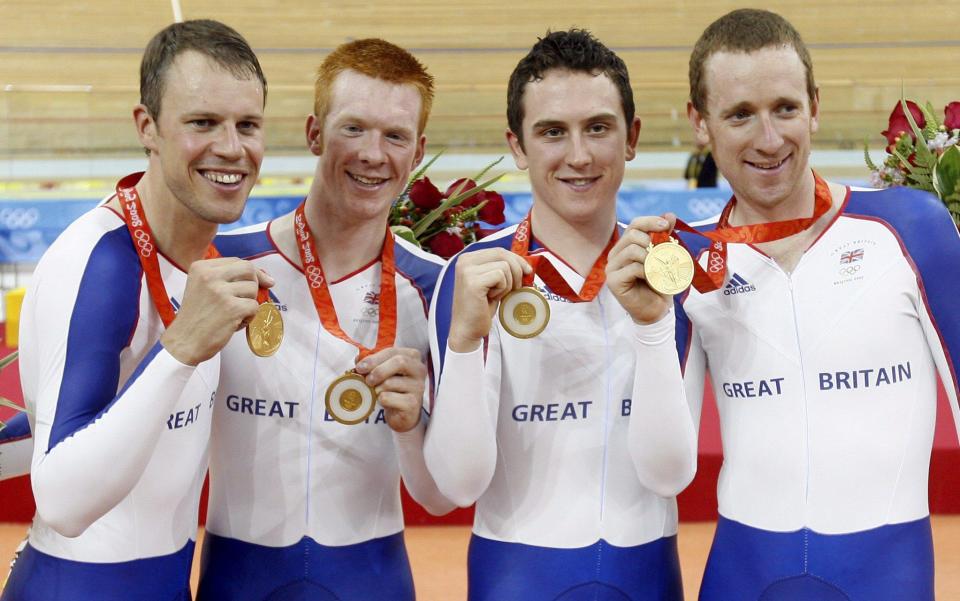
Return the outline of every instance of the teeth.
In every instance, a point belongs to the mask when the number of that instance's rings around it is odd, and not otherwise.
[[[377,185],[387,180],[384,178],[373,178],[361,176],[360,175],[350,174],[352,178],[361,183],[367,185]]]
[[[592,182],[594,178],[581,178],[579,179],[571,179],[565,180],[573,185],[582,186],[580,185],[585,185]]]
[[[205,171],[201,174],[206,178],[211,181],[222,184],[234,184],[239,182],[242,178],[242,174],[231,174],[208,171]]]
[[[781,161],[775,164],[767,165],[756,163],[751,164],[757,168],[767,170],[774,169],[782,165],[783,161]]]

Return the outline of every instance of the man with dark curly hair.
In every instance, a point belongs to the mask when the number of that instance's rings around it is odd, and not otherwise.
[[[615,201],[627,161],[633,158],[640,129],[624,61],[583,29],[549,33],[518,64],[508,85],[508,141],[517,166],[529,172],[533,193],[532,211],[524,221],[471,245],[445,267],[431,312],[431,345],[439,389],[426,447],[427,462],[442,493],[461,506],[477,503],[469,560],[469,598],[473,601],[581,599],[649,601],[673,601],[683,598],[676,545],[677,517],[674,495],[690,481],[693,457],[661,457],[657,436],[646,416],[654,402],[686,408],[673,334],[674,322],[669,299],[652,291],[639,276],[607,262],[608,251],[621,241]],[[633,222],[638,237],[670,227],[666,219],[647,217]]]

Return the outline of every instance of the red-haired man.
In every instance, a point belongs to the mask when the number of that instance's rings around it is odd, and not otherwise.
[[[442,262],[387,232],[387,213],[424,154],[424,130],[432,99],[432,78],[410,53],[383,40],[367,39],[342,45],[326,58],[317,73],[314,113],[306,121],[307,145],[319,158],[308,196],[294,211],[272,221],[217,239],[222,254],[247,258],[276,278],[271,294],[286,323],[284,340],[273,357],[252,357],[241,336],[225,347],[211,445],[211,495],[198,600],[223,601],[306,598],[351,601],[414,599],[413,583],[403,541],[399,485],[401,475],[411,495],[432,512],[443,513],[453,507],[439,493],[425,468],[422,452],[426,416],[421,408],[427,374],[427,309]],[[381,406],[365,417],[363,409],[376,399]]]

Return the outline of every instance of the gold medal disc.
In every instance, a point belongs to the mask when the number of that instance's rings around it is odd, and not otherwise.
[[[254,354],[260,357],[268,357],[276,353],[280,346],[284,335],[284,327],[281,313],[272,302],[268,301],[260,305],[254,317],[246,327],[246,336],[249,347]]]
[[[336,379],[327,389],[325,397],[326,408],[331,417],[340,423],[347,425],[354,425],[362,422],[367,419],[375,407],[377,395],[375,390],[366,383],[363,376],[351,371]]]
[[[549,304],[543,294],[533,287],[523,287],[507,294],[501,301],[499,307],[499,318],[504,330],[512,336],[523,339],[533,338],[541,333],[548,324],[550,316],[550,309]]]
[[[674,295],[682,292],[690,286],[693,280],[694,270],[693,259],[687,250],[675,239],[671,237],[669,241],[649,246],[644,265],[646,280],[649,286],[658,293],[666,295]]]

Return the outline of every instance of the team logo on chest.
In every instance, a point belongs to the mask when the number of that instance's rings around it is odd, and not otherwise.
[[[866,269],[868,255],[871,247],[876,245],[876,241],[865,239],[847,241],[831,251],[830,268],[834,270],[834,277],[833,282],[835,286],[847,284],[863,280]]]

